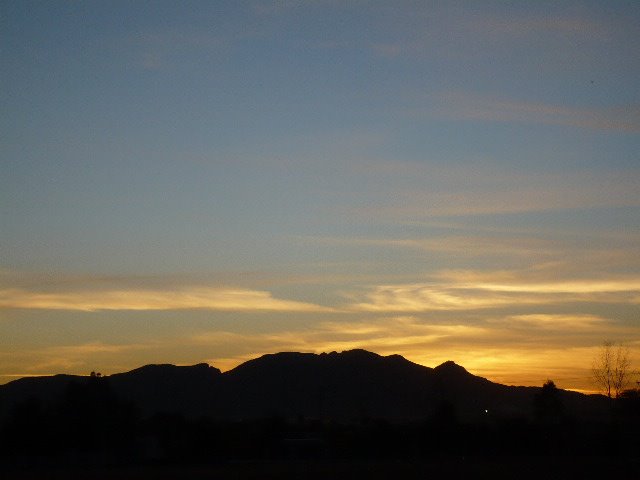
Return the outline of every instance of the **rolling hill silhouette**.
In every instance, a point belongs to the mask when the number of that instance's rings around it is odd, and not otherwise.
[[[533,414],[534,397],[540,392],[540,387],[517,387],[501,385],[471,374],[461,366],[449,361],[432,369],[413,363],[399,355],[382,356],[363,350],[316,354],[291,352],[270,354],[248,361],[225,373],[206,364],[190,366],[149,365],[126,372],[103,377],[117,397],[136,406],[143,417],[161,413],[175,413],[194,418],[206,416],[216,420],[253,420],[261,418],[310,419],[360,422],[366,419],[382,419],[394,422],[408,422],[433,418],[441,414],[444,407],[461,421],[480,422],[488,418],[530,418]],[[69,384],[88,382],[90,377],[63,375],[49,377],[34,377],[18,379],[0,387],[0,415],[6,415],[12,406],[32,398],[46,405],[59,402]],[[606,400],[601,396],[558,390],[567,412],[578,417],[600,415],[606,410]]]

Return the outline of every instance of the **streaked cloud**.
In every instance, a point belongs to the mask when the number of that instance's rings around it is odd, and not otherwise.
[[[521,315],[510,315],[494,322],[514,326],[527,328],[531,327],[540,329],[553,330],[576,329],[587,329],[594,334],[594,329],[601,327],[608,327],[606,320],[601,317],[595,315],[583,314],[525,314]]]
[[[458,190],[451,192],[409,192],[410,202],[418,209],[421,205],[423,210],[432,215],[445,216],[470,215],[484,215],[518,213],[588,208],[634,206],[639,203],[636,196],[638,186],[629,180],[622,180],[619,190],[612,191],[603,183],[587,183],[580,186],[570,179],[562,186],[558,180],[544,184],[541,178],[533,179],[535,185],[529,184],[525,181],[509,184],[495,190],[471,191]]]
[[[457,91],[441,93],[433,98],[437,115],[460,120],[472,120],[502,122],[517,122],[567,126],[600,130],[616,130],[634,133],[640,133],[640,105],[636,104],[621,105],[602,108],[582,108],[564,105],[536,102],[531,102],[488,95]]]
[[[634,276],[611,276],[605,279],[597,278],[554,280],[541,281],[535,277],[529,276],[527,272],[503,270],[499,271],[450,270],[437,272],[436,276],[443,281],[455,282],[456,285],[462,288],[474,288],[493,291],[543,293],[573,293],[578,294],[635,292],[640,290],[640,277]]]
[[[636,303],[640,289],[640,279],[636,278],[608,279],[586,279],[559,281],[529,281],[512,276],[506,272],[485,272],[441,272],[438,276],[439,280],[428,283],[417,283],[373,286],[361,294],[347,294],[352,301],[347,308],[357,311],[374,312],[420,312],[444,310],[457,311],[539,305],[550,305],[573,302],[613,302],[621,304],[629,304]]]
[[[510,235],[495,236],[463,235],[435,235],[429,238],[377,238],[355,237],[304,237],[304,241],[327,245],[383,247],[419,250],[428,252],[453,253],[467,257],[483,255],[493,256],[497,255],[508,256],[555,255],[561,252],[560,247],[549,241],[522,235],[518,236]]]
[[[640,190],[637,168],[611,169],[605,172],[581,171],[546,173],[521,171],[490,165],[482,161],[466,166],[443,166],[428,161],[412,162],[390,160],[356,164],[353,170],[377,187],[375,196],[350,199],[344,210],[361,218],[370,218],[403,223],[436,217],[495,215],[604,208],[640,207]]]
[[[237,288],[199,287],[190,287],[177,290],[150,290],[140,289],[89,291],[82,290],[54,292],[33,291],[17,288],[0,290],[0,308],[42,309],[91,311],[108,310],[178,310],[195,309],[233,311],[284,311],[307,312],[329,312],[333,309],[313,304],[274,298],[270,292]]]
[[[545,16],[515,16],[484,15],[479,18],[475,18],[469,27],[486,34],[519,36],[547,34],[551,33],[572,34],[578,34],[601,38],[606,36],[608,30],[603,23],[593,21],[583,17],[551,15]]]
[[[427,222],[415,226],[410,224],[410,233],[402,231],[394,236],[380,237],[352,236],[311,236],[298,238],[301,243],[356,251],[368,248],[374,258],[379,251],[386,257],[392,255],[398,258],[419,258],[428,261],[443,261],[452,268],[468,266],[471,261],[493,268],[499,264],[504,271],[499,275],[506,281],[511,282],[514,278],[514,269],[527,269],[526,277],[530,280],[543,281],[547,278],[600,277],[605,272],[629,270],[640,266],[640,259],[633,249],[640,239],[634,232],[584,231],[578,226],[575,231],[560,231],[542,226],[538,229],[514,227],[508,228],[493,228],[489,225],[466,222],[462,220],[458,223]],[[358,279],[355,275],[350,279],[352,284],[401,283],[414,281],[420,278],[414,270],[412,275],[398,276],[380,275],[372,282],[364,276]],[[495,281],[498,271],[490,270],[491,281]],[[482,272],[477,271],[473,274],[477,276]],[[481,278],[487,280],[487,275]]]
[[[251,11],[257,15],[270,15],[286,13],[292,10],[305,9],[313,9],[319,7],[332,7],[343,8],[347,5],[343,2],[334,0],[260,0],[251,4]]]
[[[103,353],[114,353],[129,352],[133,350],[147,349],[152,347],[152,343],[142,344],[109,344],[97,341],[76,345],[53,346],[48,349],[48,352],[58,355],[65,356],[85,356],[90,354]]]

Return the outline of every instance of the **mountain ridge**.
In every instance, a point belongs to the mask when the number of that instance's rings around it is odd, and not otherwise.
[[[129,371],[101,377],[119,398],[136,405],[143,416],[172,412],[191,417],[208,417],[219,420],[237,420],[273,417],[330,419],[343,422],[359,421],[364,418],[377,418],[393,421],[414,421],[435,416],[445,404],[463,421],[479,421],[488,414],[503,417],[532,417],[534,396],[540,392],[540,387],[518,387],[502,385],[470,373],[462,366],[450,360],[433,368],[416,364],[397,354],[384,356],[361,349],[322,353],[281,352],[263,355],[245,362],[225,372],[205,363],[188,366],[165,364],[149,364]],[[15,380],[0,386],[0,416],[16,404],[29,398],[51,403],[63,397],[69,384],[90,382],[92,377],[60,375],[51,377],[32,377]],[[559,389],[561,398],[573,414],[582,415],[601,410],[602,398]]]

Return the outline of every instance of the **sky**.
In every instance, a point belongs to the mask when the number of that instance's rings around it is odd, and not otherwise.
[[[30,375],[116,373],[151,363],[210,364],[224,371],[259,355],[281,351],[327,352],[363,348],[385,355],[396,354],[430,367],[451,359],[475,374],[506,384],[539,385],[552,378],[559,387],[591,391],[590,367],[603,341],[622,342],[640,369],[640,3],[634,1],[416,1],[258,0],[201,2],[129,1],[3,1],[0,11],[0,383]]]

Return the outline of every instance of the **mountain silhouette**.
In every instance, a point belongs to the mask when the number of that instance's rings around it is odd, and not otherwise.
[[[472,374],[451,360],[433,368],[418,365],[398,355],[383,356],[363,350],[316,354],[288,352],[263,355],[224,373],[204,363],[191,366],[147,365],[124,373],[84,376],[62,375],[18,379],[0,387],[0,462],[4,478],[265,478],[387,478],[466,477],[486,473],[478,478],[547,478],[550,471],[559,479],[610,475],[613,465],[616,477],[637,478],[638,403],[631,396],[624,401],[560,390],[550,380],[542,387],[515,387],[498,384]]]
[[[175,412],[184,413],[192,416],[209,415],[219,378],[222,374],[220,370],[204,363],[192,366],[177,366],[168,364],[154,365],[147,365],[125,373],[115,374],[108,377],[109,382],[119,397],[136,404],[144,415],[162,412]]]
[[[207,364],[189,366],[149,365],[126,372],[103,377],[118,398],[136,405],[144,417],[159,413],[177,413],[191,418],[208,417],[217,420],[251,420],[267,418],[334,420],[344,422],[361,422],[368,419],[382,419],[394,422],[419,421],[441,415],[444,407],[461,421],[476,422],[489,418],[532,418],[534,398],[541,388],[504,386],[474,375],[452,361],[431,368],[416,364],[399,355],[382,356],[362,349],[321,354],[286,352],[266,355],[246,362],[225,373]],[[69,384],[90,381],[88,376],[57,375],[50,377],[34,377],[18,379],[0,387],[0,415],[6,415],[12,406],[34,398],[45,405],[59,401]],[[606,408],[606,400],[601,396],[560,390],[560,396],[568,411],[575,415],[602,415]]]
[[[384,357],[362,350],[352,350],[348,352],[323,354],[282,353],[264,356],[241,365],[225,374],[224,393],[233,396],[233,402],[229,406],[228,414],[235,418],[280,415],[288,418],[297,417],[333,418],[347,420],[368,417],[396,419],[421,417],[428,410],[431,369],[417,365],[399,356]]]

